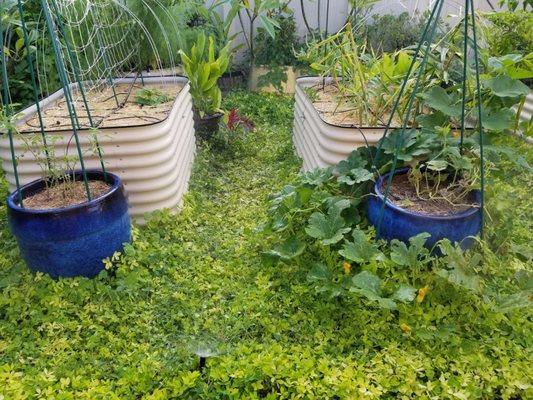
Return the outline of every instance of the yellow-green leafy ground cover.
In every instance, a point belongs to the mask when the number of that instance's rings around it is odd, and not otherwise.
[[[219,141],[200,147],[189,193],[181,214],[160,213],[145,227],[135,229],[133,242],[111,268],[94,279],[55,280],[28,271],[18,254],[17,246],[6,225],[6,205],[0,205],[0,399],[247,399],[264,398],[339,399],[396,398],[466,399],[533,398],[532,314],[527,302],[531,295],[532,176],[507,163],[489,185],[487,244],[480,274],[491,283],[492,294],[501,287],[501,301],[496,304],[482,294],[470,292],[436,275],[433,264],[421,266],[410,284],[428,288],[424,295],[393,310],[380,308],[362,298],[346,295],[334,297],[318,292],[308,277],[313,257],[324,257],[344,274],[341,259],[324,249],[285,263],[266,262],[263,253],[275,246],[277,237],[262,228],[267,216],[268,196],[294,180],[301,164],[293,154],[291,138],[292,99],[279,96],[237,93],[227,98],[226,107],[235,107],[255,121],[258,129],[243,139],[225,145]],[[385,262],[374,271],[383,281],[411,276],[410,268]],[[532,163],[533,150],[511,138],[507,143]],[[208,359],[204,370],[198,371],[199,355]],[[5,198],[8,186],[2,180],[0,194]]]

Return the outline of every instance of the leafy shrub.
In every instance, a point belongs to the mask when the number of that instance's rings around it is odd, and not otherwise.
[[[0,4],[0,24],[4,32],[5,43],[4,48],[12,102],[23,107],[35,102],[27,57],[29,51],[33,59],[33,64],[36,65],[37,48],[39,48],[39,74],[36,74],[37,84],[41,91],[40,95],[44,97],[57,90],[61,86],[55,64],[53,49],[47,32],[42,36],[39,23],[41,12],[39,2],[24,2],[25,19],[29,33],[30,44],[29,49],[24,43],[23,34],[20,24],[20,16],[18,12],[16,1],[9,0]],[[3,90],[3,83],[0,79],[0,90]]]
[[[189,80],[191,96],[193,100],[194,111],[202,118],[206,115],[212,115],[221,111],[222,94],[218,84],[218,80],[227,69],[230,61],[230,50],[228,44],[216,54],[215,47],[215,42],[213,36],[206,37],[202,32],[188,54],[181,49],[180,54],[186,76]]]
[[[276,31],[276,36],[274,39],[263,27],[259,27],[255,39],[256,44],[255,51],[255,64],[269,66],[267,67],[291,66],[297,63],[295,52],[301,45],[297,36],[295,19],[292,13],[278,13],[272,18],[279,26]]]
[[[525,11],[517,11],[513,12],[503,12],[487,14],[484,16],[490,21],[491,25],[485,28],[486,38],[488,43],[489,51],[492,56],[502,56],[508,54],[527,54],[533,52],[533,16],[531,12]]]
[[[415,44],[420,40],[426,21],[426,13],[419,17],[413,17],[406,12],[396,15],[388,14],[374,15],[372,23],[368,24],[366,28],[366,37],[370,46],[374,51],[388,53],[396,51]]]

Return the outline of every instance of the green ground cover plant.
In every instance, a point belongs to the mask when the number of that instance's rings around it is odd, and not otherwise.
[[[279,237],[264,228],[268,220],[269,194],[295,181],[301,163],[293,154],[291,137],[292,99],[268,94],[233,93],[225,101],[224,108],[236,108],[255,123],[255,130],[230,144],[204,144],[198,152],[189,194],[179,216],[161,211],[145,227],[135,229],[133,243],[107,263],[108,269],[95,279],[52,280],[48,276],[31,274],[20,259],[15,241],[6,227],[5,204],[0,205],[0,398],[7,399],[314,399],[402,398],[475,399],[524,399],[532,397],[532,308],[514,308],[512,298],[496,310],[495,304],[432,272],[435,267],[448,270],[462,261],[451,258],[436,265],[413,256],[411,249],[382,249],[388,260],[372,260],[366,270],[381,278],[378,286],[367,273],[359,276],[358,283],[370,282],[382,298],[390,298],[398,283],[410,284],[395,296],[396,309],[385,308],[364,296],[334,296],[316,289],[318,283],[308,281],[311,260],[318,256],[334,279],[345,277],[349,268],[325,246],[317,246],[291,258],[298,250],[278,248],[282,262],[275,262],[266,254],[279,244]],[[492,176],[488,196],[489,221],[485,260],[474,268],[491,277],[491,288],[504,296],[511,292],[531,297],[532,254],[530,244],[532,225],[530,191],[533,177],[506,160]],[[515,139],[498,139],[532,163],[533,150]],[[7,184],[1,179],[1,196],[7,196]],[[207,358],[205,367],[198,371],[199,357]],[[352,267],[349,274],[361,274]]]

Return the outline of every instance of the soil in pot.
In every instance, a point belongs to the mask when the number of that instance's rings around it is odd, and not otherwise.
[[[76,181],[74,182],[64,182],[51,186],[24,199],[24,207],[28,209],[43,210],[67,207],[80,204],[87,202],[87,197],[85,185],[83,181]],[[108,183],[101,181],[89,181],[88,183],[92,197],[95,199],[104,195],[112,188]]]
[[[443,216],[457,214],[480,205],[476,202],[473,192],[469,195],[459,204],[455,204],[449,200],[451,193],[446,186],[439,190],[438,196],[430,199],[424,198],[418,195],[416,189],[409,179],[409,175],[407,173],[394,175],[387,200],[401,208],[414,212],[429,215]],[[385,193],[387,182],[385,179],[381,186],[382,193]]]

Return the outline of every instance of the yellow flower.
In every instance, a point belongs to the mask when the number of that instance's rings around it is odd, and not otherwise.
[[[350,264],[346,262],[344,262],[343,265],[343,269],[345,274],[349,274],[351,270],[351,264]]]
[[[429,290],[429,287],[427,286],[423,286],[425,287],[420,288],[417,295],[416,300],[419,303],[421,303],[424,299],[426,295]]]
[[[459,137],[461,132],[458,130],[454,130],[453,132],[452,130],[452,135],[454,138],[458,138]]]
[[[408,325],[404,323],[401,323],[400,326],[401,330],[405,333],[407,333],[411,332],[411,327]]]

